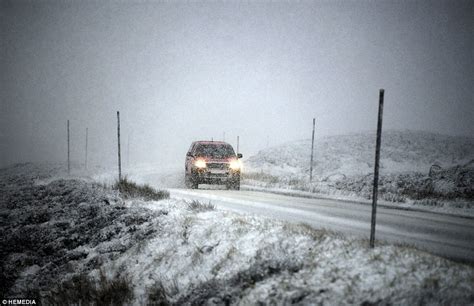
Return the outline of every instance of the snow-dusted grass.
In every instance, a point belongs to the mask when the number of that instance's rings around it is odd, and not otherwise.
[[[367,248],[367,241],[350,239],[322,229],[317,230],[303,224],[293,224],[216,210],[198,212],[189,210],[186,202],[171,200],[158,203],[143,203],[143,207],[165,209],[169,212],[163,219],[156,237],[137,247],[129,250],[117,260],[106,264],[104,269],[113,277],[131,275],[131,282],[140,285],[135,287],[135,296],[164,298],[170,303],[181,304],[185,303],[200,304],[208,302],[254,304],[263,303],[345,303],[382,302],[403,304],[461,302],[474,298],[471,283],[474,279],[474,270],[470,267],[456,264],[447,260],[405,247],[382,245],[373,250]]]
[[[76,179],[49,179],[47,184],[34,184],[39,175],[44,181],[48,176],[32,166],[27,165],[16,169],[0,169],[0,183],[2,194],[0,205],[1,227],[1,296],[22,296],[37,297],[48,303],[64,304],[93,302],[103,304],[124,302],[140,305],[150,303],[177,304],[290,304],[352,304],[371,303],[394,304],[466,304],[474,302],[474,268],[415,250],[409,247],[380,244],[374,249],[368,248],[367,241],[347,238],[323,229],[315,229],[303,224],[294,224],[253,216],[238,214],[216,209],[211,203],[190,202],[174,199],[155,201],[144,201],[140,199],[124,199],[115,191],[90,182]]]
[[[213,210],[215,209],[215,206],[210,202],[206,204],[207,203],[200,203],[202,202],[195,200],[191,200],[193,201],[188,202],[188,209],[198,212]]]
[[[75,275],[69,279],[62,282],[54,286],[54,293],[48,295],[44,300],[46,304],[57,305],[121,305],[130,303],[133,297],[131,285],[128,279],[119,277],[112,279],[107,279],[101,270],[100,276],[98,281],[90,277],[86,274]]]
[[[462,213],[474,209],[474,139],[465,137],[451,137],[428,133],[408,131],[388,131],[383,134],[379,188],[379,196],[381,200],[396,203],[401,203],[432,208],[436,210],[447,211],[458,210]],[[375,135],[369,134],[351,134],[353,135],[334,136],[318,139],[315,144],[315,157],[313,175],[313,181],[309,183],[309,167],[311,140],[296,141],[264,150],[246,160],[243,184],[265,188],[299,190],[330,196],[357,199],[370,199],[372,194]]]
[[[121,196],[126,199],[135,198],[140,198],[144,200],[150,201],[151,200],[155,200],[155,201],[164,199],[169,198],[169,192],[164,190],[157,190],[153,188],[147,184],[142,185],[135,183],[126,177],[118,181],[116,181],[112,188],[119,191]]]

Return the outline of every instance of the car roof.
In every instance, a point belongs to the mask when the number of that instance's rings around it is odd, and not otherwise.
[[[217,145],[221,144],[222,146],[222,144],[229,145],[227,142],[221,141],[195,141],[194,144],[213,144]]]

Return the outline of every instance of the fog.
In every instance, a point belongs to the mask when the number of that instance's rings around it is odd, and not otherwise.
[[[71,158],[80,163],[84,158],[85,128],[89,128],[89,164],[108,165],[116,160],[116,111],[120,111],[123,155],[126,160],[130,143],[130,163],[151,162],[181,166],[190,143],[195,140],[206,139],[225,140],[234,145],[239,134],[241,151],[246,157],[263,148],[288,141],[311,137],[312,118],[316,117],[316,136],[320,136],[372,130],[376,128],[378,89],[385,88],[384,129],[409,129],[430,131],[453,135],[474,135],[474,126],[472,29],[473,1],[383,1],[219,2],[96,1],[1,1],[1,151],[0,166],[27,161],[66,161],[66,120],[71,123]]]

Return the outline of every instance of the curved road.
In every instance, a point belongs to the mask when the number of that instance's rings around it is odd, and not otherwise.
[[[175,198],[194,199],[212,203],[220,209],[226,209],[244,213],[256,214],[293,222],[303,222],[317,228],[324,228],[368,239],[370,230],[371,206],[366,204],[324,199],[296,197],[256,191],[209,190],[205,189],[192,190],[184,189],[169,189],[171,196]],[[379,206],[377,210],[376,240],[384,240],[391,243],[399,243],[412,245],[419,249],[453,259],[465,262],[474,262],[474,219],[437,213],[408,210],[401,210]]]

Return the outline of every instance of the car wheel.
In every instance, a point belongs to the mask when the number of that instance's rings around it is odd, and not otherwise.
[[[185,184],[186,188],[197,189],[198,189],[198,182],[192,178],[193,177],[186,174],[185,177]]]
[[[230,183],[226,185],[227,189],[238,190],[240,190],[240,179],[236,179],[238,180],[234,180],[230,182]]]
[[[191,177],[190,175],[189,181],[190,179],[190,184],[192,189],[198,189],[199,182],[197,178],[196,177],[192,175]]]
[[[186,174],[184,179],[184,183],[186,188],[191,188],[191,184],[189,176]]]

